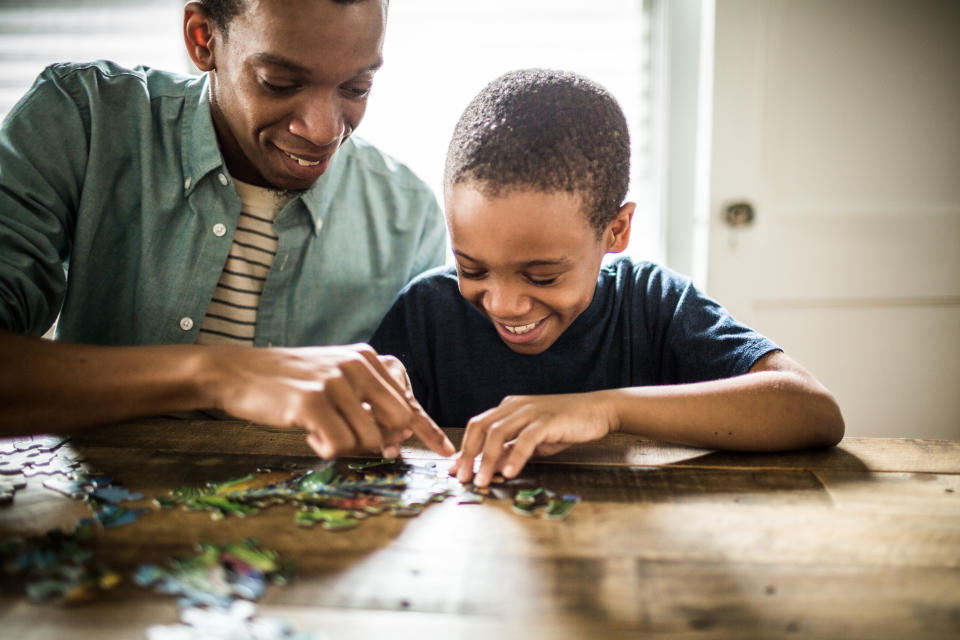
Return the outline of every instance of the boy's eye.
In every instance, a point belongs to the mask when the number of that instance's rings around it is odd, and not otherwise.
[[[532,284],[539,286],[548,286],[554,284],[558,280],[557,276],[546,278],[538,278],[531,276],[527,276],[527,280]]]
[[[480,279],[486,275],[486,272],[482,270],[474,271],[469,271],[459,266],[458,271],[460,276],[467,279]]]

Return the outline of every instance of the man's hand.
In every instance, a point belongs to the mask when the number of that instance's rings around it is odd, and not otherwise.
[[[508,478],[515,477],[532,455],[551,455],[574,444],[600,439],[616,428],[615,416],[612,410],[604,401],[602,392],[575,394],[527,396],[511,396],[504,399],[500,405],[471,419],[467,425],[460,453],[450,470],[462,483],[472,480],[476,486],[486,486],[495,472],[500,471]],[[475,478],[473,468],[474,458],[481,452],[483,457]]]
[[[384,457],[395,457],[399,452],[399,442],[415,433],[429,448],[442,455],[452,455],[454,447],[439,428],[425,414],[405,387],[388,369],[403,366],[389,360],[387,365],[368,344],[346,346],[281,349],[224,349],[209,347],[219,370],[215,377],[218,388],[211,391],[219,400],[218,407],[233,416],[275,426],[304,428],[307,432],[307,442],[324,459],[362,451],[382,450]]]

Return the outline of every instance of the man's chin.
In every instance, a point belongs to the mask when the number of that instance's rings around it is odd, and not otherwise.
[[[294,179],[288,176],[273,176],[264,180],[267,184],[267,188],[280,193],[294,195],[299,195],[309,190],[316,182],[319,177],[319,175],[311,180]]]

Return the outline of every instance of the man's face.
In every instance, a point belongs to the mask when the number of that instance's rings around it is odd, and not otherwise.
[[[286,190],[307,190],[326,170],[334,153],[361,121],[375,72],[380,66],[387,8],[381,0],[366,0],[345,6],[328,0],[248,0],[245,10],[231,21],[226,39],[215,30],[212,48],[211,97],[214,122],[228,169],[237,179],[260,186]]]
[[[582,210],[580,197],[564,192],[547,193],[525,189],[510,191],[499,197],[490,198],[468,182],[449,187],[445,200],[447,220],[456,263],[461,294],[490,320],[505,344],[517,353],[538,354],[549,348],[592,301],[603,256],[610,248],[605,240],[598,239]]]

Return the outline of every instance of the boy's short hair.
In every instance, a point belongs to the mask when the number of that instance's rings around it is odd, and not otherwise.
[[[589,224],[600,236],[624,202],[629,182],[630,145],[626,119],[614,97],[600,85],[574,72],[543,69],[525,69],[507,73],[488,84],[470,103],[456,125],[448,151],[444,175],[445,190],[464,182],[475,182],[482,193],[495,197],[515,188],[531,188],[548,193],[562,191],[580,195]]]

